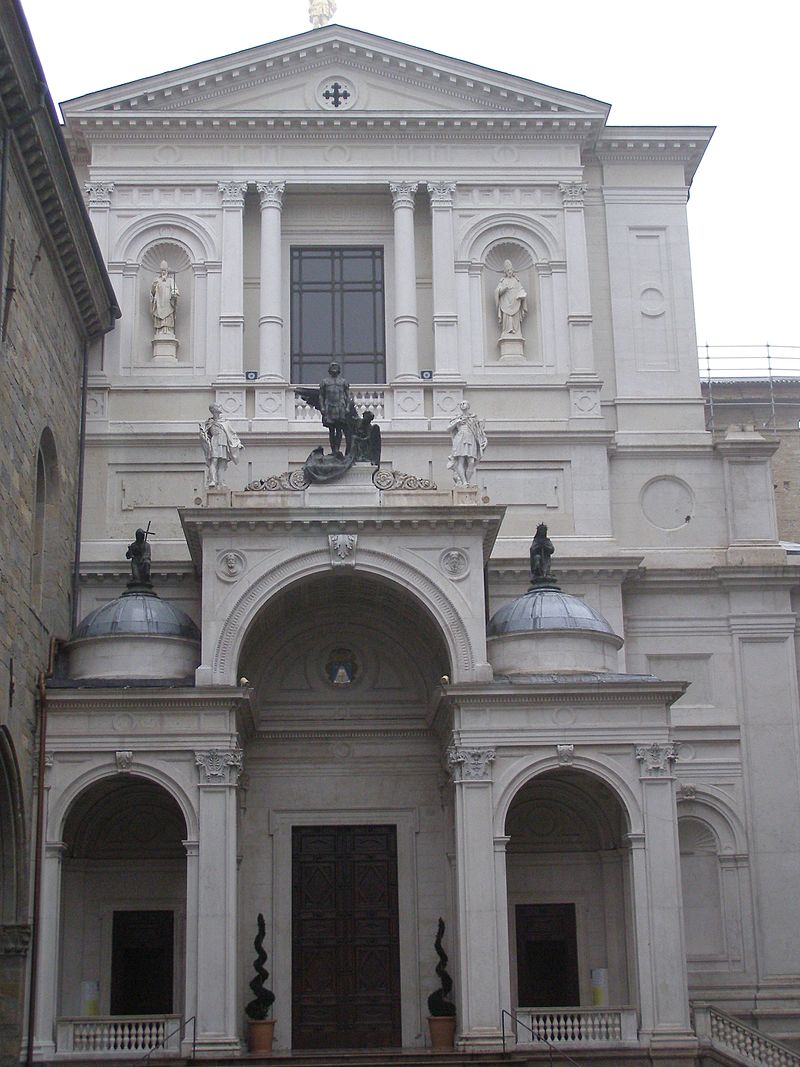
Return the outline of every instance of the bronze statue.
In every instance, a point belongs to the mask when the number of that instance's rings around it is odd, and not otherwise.
[[[151,587],[151,549],[147,539],[149,532],[149,523],[147,531],[140,528],[136,530],[135,540],[128,546],[125,557],[131,561],[132,577],[128,587],[139,586]]]
[[[353,402],[351,400],[351,417],[353,426],[352,441],[352,447],[355,462],[367,462],[376,467],[380,465],[381,449],[381,434],[380,427],[374,423],[374,413],[368,410],[359,418]]]
[[[554,553],[554,545],[547,535],[547,525],[541,522],[537,527],[535,536],[530,547],[531,584],[542,584],[550,578],[551,558]]]

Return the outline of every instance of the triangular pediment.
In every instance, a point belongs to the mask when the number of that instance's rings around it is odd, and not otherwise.
[[[61,105],[66,116],[91,113],[219,114],[223,116],[338,112],[345,113],[472,115],[498,113],[584,116],[604,120],[609,107],[600,101],[345,27],[335,25],[316,29],[290,38],[77,98]]]

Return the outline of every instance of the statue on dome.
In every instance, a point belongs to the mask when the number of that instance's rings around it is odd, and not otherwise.
[[[179,296],[179,291],[176,285],[174,273],[170,278],[167,261],[161,261],[160,266],[160,272],[155,277],[151,286],[151,311],[153,318],[155,336],[163,335],[174,336],[177,304]]]
[[[546,523],[539,523],[533,540],[530,547],[530,573],[531,587],[552,584],[551,573],[551,558],[554,553],[554,546],[548,535],[548,529]]]
[[[204,423],[198,424],[206,465],[206,488],[224,488],[225,473],[229,462],[238,463],[239,453],[244,447],[238,436],[222,413],[222,407],[212,403],[209,407],[210,416]]]
[[[522,339],[522,323],[527,313],[527,294],[516,274],[510,260],[504,260],[504,275],[497,286],[495,292],[495,301],[498,321],[501,326],[501,339],[511,338]]]
[[[126,553],[126,559],[130,560],[132,576],[128,584],[128,588],[151,588],[151,549],[147,539],[150,532],[150,523],[146,530],[138,528],[135,533],[135,540],[129,544]]]
[[[487,447],[488,443],[484,428],[485,420],[481,420],[471,410],[469,402],[463,400],[459,406],[459,413],[450,423],[448,427],[452,437],[452,446],[447,465],[448,469],[452,470],[454,482],[457,487],[465,487],[470,485],[476,467]]]

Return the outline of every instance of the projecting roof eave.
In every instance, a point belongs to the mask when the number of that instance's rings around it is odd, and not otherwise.
[[[715,131],[713,126],[694,126],[682,127],[660,126],[647,127],[631,126],[606,126],[597,138],[594,148],[594,154],[600,163],[652,162],[671,161],[683,163],[685,171],[687,186],[691,185],[696,170]]]
[[[108,332],[121,313],[94,232],[46,84],[45,77],[20,4],[15,0],[4,6],[0,28],[0,117],[11,129],[34,195],[45,220],[67,286],[73,298],[75,311],[87,339]]]

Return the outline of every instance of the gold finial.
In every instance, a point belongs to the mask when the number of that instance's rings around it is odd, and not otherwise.
[[[310,0],[309,5],[309,19],[315,29],[323,26],[331,21],[336,11],[336,5],[335,0]]]

